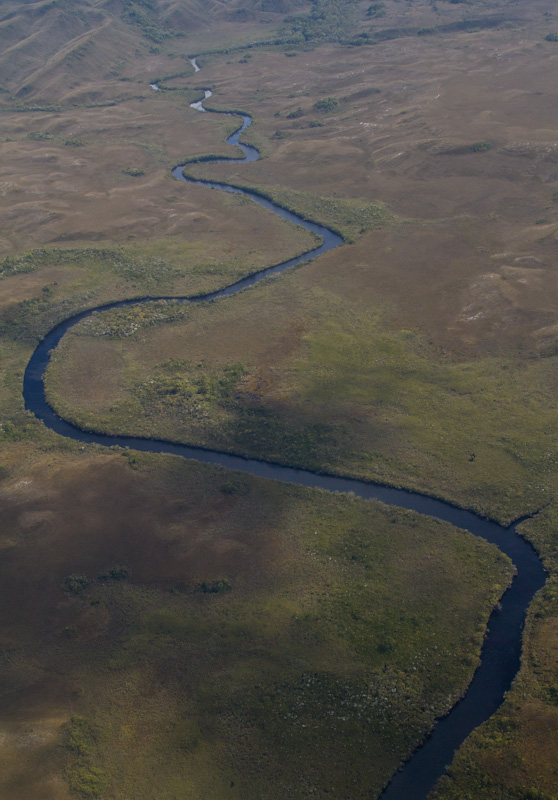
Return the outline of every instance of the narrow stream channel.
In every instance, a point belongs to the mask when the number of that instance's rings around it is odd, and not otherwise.
[[[184,176],[184,165],[177,165],[172,172],[174,178],[204,187],[244,195],[270,211],[320,236],[323,243],[306,253],[262,270],[219,290],[198,296],[155,298],[150,297],[114,302],[81,312],[61,322],[46,335],[36,348],[26,368],[23,385],[24,406],[56,433],[84,443],[127,448],[155,453],[172,454],[266,478],[308,487],[340,492],[352,492],[364,499],[372,499],[447,521],[496,545],[511,558],[517,568],[517,575],[490,617],[481,655],[481,662],[465,695],[444,718],[440,719],[424,742],[394,776],[381,796],[381,800],[424,800],[451,762],[455,752],[472,730],[489,718],[501,704],[520,666],[523,627],[527,609],[536,592],[545,584],[545,571],[533,547],[516,532],[517,523],[507,528],[443,501],[414,492],[355,479],[320,474],[236,455],[162,440],[125,436],[114,436],[82,430],[58,416],[46,402],[44,377],[52,352],[69,329],[95,312],[162,299],[185,303],[196,303],[225,298],[256,284],[268,276],[305,262],[343,244],[343,238],[327,228],[289,211],[255,192],[224,183],[194,179]],[[259,153],[255,148],[240,142],[239,138],[253,120],[248,115],[234,115],[242,118],[242,124],[226,141],[242,149],[243,158],[219,159],[231,163],[247,163],[259,159]],[[202,101],[191,104],[194,109],[206,112]],[[191,61],[196,73],[200,69],[194,57]],[[219,163],[209,157],[198,161]],[[209,111],[213,113],[233,115],[223,111]],[[205,100],[212,95],[205,89]]]

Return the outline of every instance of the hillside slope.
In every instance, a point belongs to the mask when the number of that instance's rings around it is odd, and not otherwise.
[[[39,0],[39,2],[5,2],[0,19],[0,87],[24,101],[52,95],[50,89],[52,72],[62,70],[68,80],[85,79],[90,75],[98,77],[126,61],[133,55],[150,52],[164,41],[186,36],[219,20],[245,25],[247,21],[272,23],[281,20],[282,15],[301,5],[297,0],[282,0],[278,3],[267,0],[235,0],[225,3],[220,0],[79,0],[73,3],[66,0]]]

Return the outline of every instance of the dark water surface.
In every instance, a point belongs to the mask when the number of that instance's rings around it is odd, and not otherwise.
[[[225,298],[253,285],[267,277],[314,258],[342,244],[343,238],[327,228],[291,212],[255,192],[219,182],[198,180],[183,176],[183,165],[173,168],[174,177],[203,187],[244,195],[270,211],[320,236],[323,243],[301,255],[262,270],[219,290],[199,296],[172,298],[142,298],[111,303],[81,312],[62,322],[49,332],[36,348],[25,370],[23,389],[25,407],[57,433],[81,442],[128,448],[155,453],[167,453],[236,470],[256,476],[328,491],[351,492],[365,499],[375,499],[450,522],[496,545],[511,558],[517,569],[517,575],[490,618],[481,656],[481,663],[463,699],[456,704],[446,717],[438,721],[430,735],[396,775],[381,796],[382,800],[423,800],[451,762],[454,753],[471,731],[491,716],[500,705],[519,668],[525,615],[533,596],[544,584],[545,574],[542,564],[531,545],[516,533],[516,524],[508,528],[440,500],[413,492],[355,479],[324,475],[232,454],[160,440],[137,437],[116,436],[84,431],[61,418],[50,408],[45,398],[44,377],[51,354],[67,331],[80,321],[98,311],[164,299],[185,303],[197,303]],[[249,116],[240,114],[242,125],[226,141],[241,148],[244,158],[220,160],[236,163],[256,161],[260,156],[256,149],[239,141],[241,135],[252,122]],[[197,110],[206,111],[201,102],[192,104]],[[200,71],[194,58],[192,64]],[[206,99],[212,94],[206,89]]]

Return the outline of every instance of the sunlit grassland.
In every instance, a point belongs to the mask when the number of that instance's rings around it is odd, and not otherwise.
[[[308,335],[303,346],[303,356],[295,367],[295,394],[302,406],[318,408],[324,416],[345,414],[349,420],[359,418],[360,454],[354,453],[352,460],[359,473],[412,485],[426,492],[436,491],[505,522],[545,506],[553,497],[558,468],[558,452],[553,434],[558,422],[558,410],[553,399],[556,385],[555,358],[520,361],[509,358],[490,358],[470,360],[438,359],[426,356],[419,336],[410,331],[389,331],[383,327],[381,318],[371,324],[369,319],[343,316],[340,320],[329,321]]]
[[[307,291],[299,272],[225,302],[183,311],[186,319],[172,322],[169,328],[151,324],[147,309],[128,309],[118,323],[118,311],[90,319],[71,332],[55,354],[47,376],[48,397],[60,412],[87,428],[172,438],[328,472],[341,472],[439,495],[505,522],[540,509],[552,501],[558,467],[558,456],[553,432],[557,426],[555,357],[532,359],[494,358],[458,359],[437,355],[416,332],[389,329],[384,308],[363,303],[350,308],[325,290]],[[78,370],[80,363],[112,363],[111,390]],[[224,380],[232,368],[237,371],[235,381]]]

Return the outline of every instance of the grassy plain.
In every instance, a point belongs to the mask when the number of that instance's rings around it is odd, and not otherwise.
[[[312,245],[310,238],[241,200],[170,181],[168,167],[204,153],[221,152],[234,121],[188,110],[189,93],[151,91],[146,84],[155,77],[184,73],[183,85],[212,87],[214,107],[247,109],[255,115],[248,136],[266,157],[256,164],[189,166],[198,174],[256,186],[341,229],[352,242],[312,264],[218,305],[181,309],[163,305],[93,317],[66,338],[49,372],[48,393],[59,410],[87,426],[194,441],[329,471],[357,474],[445,496],[505,521],[541,509],[523,528],[545,558],[552,576],[529,616],[522,673],[501,711],[468,741],[435,797],[540,800],[556,797],[557,655],[556,363],[558,343],[555,254],[558,225],[556,45],[544,38],[552,29],[553,2],[448,4],[385,2],[385,17],[362,17],[351,34],[400,31],[383,44],[301,43],[202,56],[203,74],[194,77],[187,55],[269,37],[281,24],[266,12],[234,24],[211,4],[212,23],[156,44],[129,21],[97,26],[86,51],[81,40],[52,42],[54,56],[35,44],[37,71],[24,75],[32,40],[12,51],[0,110],[2,299],[2,437],[5,624],[3,790],[9,798],[130,797],[241,797],[368,796],[380,787],[438,713],[461,692],[474,666],[485,618],[510,574],[494,551],[449,528],[346,498],[303,492],[158,459],[96,455],[45,431],[22,411],[21,377],[36,338],[70,312],[123,296],[185,294],[216,287]],[[473,14],[507,14],[501,27],[445,33],[435,29]],[[231,582],[231,592],[201,591],[223,578]],[[178,10],[166,2],[156,24],[163,25]],[[314,106],[328,96],[337,100],[326,113]]]
[[[515,360],[510,355],[478,359],[441,355],[414,330],[390,330],[386,323],[388,311],[367,295],[361,283],[361,271],[346,269],[337,285],[329,274],[316,274],[333,255],[322,258],[316,268],[304,268],[228,301],[176,310],[181,318],[162,324],[174,307],[160,307],[154,320],[143,306],[94,315],[68,334],[51,361],[47,382],[48,398],[62,414],[87,428],[171,438],[330,472],[338,472],[408,486],[455,500],[506,523],[551,503],[558,472],[558,453],[553,433],[557,426],[555,357]],[[356,299],[354,281],[361,284],[360,298]]]
[[[356,799],[377,791],[439,713],[449,708],[471,676],[489,610],[510,578],[510,563],[496,549],[442,523],[345,496],[302,490],[156,456],[45,456],[23,477],[5,483],[2,492],[2,659],[3,713],[0,787],[5,798],[68,798],[65,778],[76,795],[96,797],[183,798],[349,796]],[[229,591],[212,591],[220,580]]]

